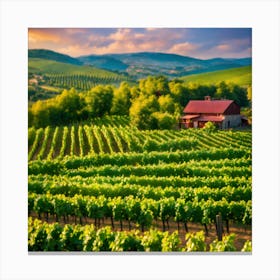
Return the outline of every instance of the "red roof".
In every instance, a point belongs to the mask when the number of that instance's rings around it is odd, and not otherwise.
[[[222,122],[224,119],[224,117],[220,116],[200,116],[200,117],[195,119],[195,121],[199,121],[206,122],[210,121],[211,122]]]
[[[186,115],[181,117],[181,119],[190,119],[199,117],[201,115],[196,115],[198,114],[194,115]]]
[[[183,112],[186,113],[190,114],[205,113],[209,113],[220,114],[224,113],[227,109],[234,101],[232,100],[191,100],[187,105],[184,110]]]

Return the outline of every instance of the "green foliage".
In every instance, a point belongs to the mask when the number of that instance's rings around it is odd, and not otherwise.
[[[170,129],[174,128],[177,121],[174,115],[170,114],[165,112],[166,113],[159,112],[155,112],[151,115],[156,121],[158,130],[159,129]]]
[[[57,223],[49,224],[36,219],[28,218],[28,251],[108,251],[123,252],[127,251],[166,252],[182,251],[189,252],[202,252],[206,251],[205,237],[203,232],[191,233],[186,233],[186,242],[185,247],[181,247],[181,242],[177,230],[172,233],[159,231],[155,229],[151,229],[142,233],[138,230],[124,231],[112,231],[111,227],[107,226],[97,229],[92,225],[73,225],[67,224],[63,226]],[[234,233],[223,237],[222,241],[214,240],[210,245],[210,251],[214,252],[235,251],[234,243]],[[251,241],[246,241],[241,252],[250,252],[252,249]]]
[[[217,129],[214,123],[212,122],[208,122],[204,125],[203,130],[204,130],[209,133],[215,132]]]
[[[243,252],[252,252],[252,242],[250,240],[246,240],[248,241],[245,241],[243,248],[240,250]]]
[[[176,231],[171,234],[167,233],[169,232],[164,232],[164,235],[162,239],[162,251],[165,252],[172,252],[181,250],[179,248],[181,241],[178,235],[178,231]]]
[[[234,100],[239,106],[244,107],[248,106],[247,91],[246,89],[238,85],[231,83],[226,83],[223,81],[216,85],[216,91],[214,97],[218,99],[227,99]]]
[[[61,245],[63,251],[82,251],[83,247],[83,228],[79,225],[72,227],[71,225],[67,224],[66,224],[63,229],[60,235]]]
[[[168,95],[163,95],[158,98],[159,105],[160,107],[160,111],[162,112],[171,113],[169,114],[174,114],[175,110],[175,104],[176,104],[170,94],[166,94]]]
[[[169,91],[168,85],[168,81],[166,77],[162,76],[150,76],[145,79],[140,80],[139,85],[140,90],[142,94],[146,95],[150,95],[159,96],[167,94]]]
[[[90,224],[92,225],[85,225],[84,227],[83,238],[83,251],[93,251],[93,243],[96,238],[96,231],[94,225]]]
[[[139,231],[132,231],[128,232],[117,232],[114,239],[110,244],[110,249],[113,251],[121,252],[124,251],[143,251],[143,246],[141,243],[141,239],[139,233]]]
[[[130,109],[129,113],[132,125],[140,129],[154,129],[157,127],[157,123],[156,119],[152,116],[153,113],[159,110],[159,106],[157,98],[154,95],[146,96],[142,94],[139,97],[134,100]]]
[[[217,252],[232,251],[236,251],[236,249],[234,243],[235,238],[235,234],[229,234],[231,235],[223,236],[222,241],[218,241],[216,238],[210,245],[210,251],[213,252]]]
[[[153,252],[158,251],[162,251],[162,240],[164,236],[164,233],[153,229],[151,229],[151,230],[144,233],[141,244],[144,248],[145,251],[151,251]]]
[[[251,85],[252,81],[252,66],[244,66],[244,67],[228,69],[198,74],[190,75],[183,77],[182,80],[184,80],[186,84],[191,82],[196,83],[208,85],[210,84],[214,84],[218,83],[222,81],[228,82],[232,82],[238,85],[242,86],[246,86]]]
[[[185,237],[186,243],[186,245],[184,249],[183,250],[188,252],[199,251],[197,252],[202,252],[206,251],[205,236],[203,231],[199,231],[201,232],[191,233],[187,233]]]
[[[74,88],[65,90],[60,94],[47,100],[35,102],[29,107],[29,126],[42,127],[49,125],[64,125],[82,120],[86,120],[111,114],[114,115],[129,115],[131,120],[131,125],[141,129],[170,129],[181,114],[182,110],[191,99],[203,99],[207,95],[219,99],[232,99],[238,104],[243,107],[249,105],[246,89],[238,85],[228,82],[223,81],[216,84],[205,85],[194,83],[184,84],[178,80],[168,81],[166,77],[161,76],[157,77],[149,77],[139,81],[138,86],[131,87],[127,82],[122,82],[118,89],[112,86],[99,84],[87,89],[87,91],[78,93]],[[82,77],[76,73],[72,80],[78,80]],[[72,84],[76,89],[81,90],[81,85]],[[34,93],[30,87],[31,94]]]
[[[113,241],[115,237],[115,233],[110,230],[112,229],[108,226],[102,228],[97,230],[95,240],[93,241],[92,250],[95,251],[110,251],[111,249],[111,244]]]
[[[100,85],[93,88],[88,92],[85,95],[86,109],[90,118],[99,117],[103,116],[110,113],[113,97],[113,88],[110,86],[102,86]]]
[[[125,82],[122,82],[119,88],[115,90],[114,89],[114,94],[112,102],[111,113],[111,114],[116,115],[128,115],[129,113],[129,109],[131,105],[131,94],[129,85]]]
[[[29,218],[28,221],[28,250],[31,251],[44,251],[46,247],[47,242],[46,240],[48,235],[46,227],[46,224],[45,224],[39,220],[34,220],[34,222],[32,218]]]
[[[250,102],[252,102],[252,86],[249,86],[247,89],[247,97]]]

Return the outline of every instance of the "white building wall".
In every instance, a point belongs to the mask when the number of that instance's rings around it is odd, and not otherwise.
[[[241,115],[224,115],[224,119],[222,123],[222,129],[225,129],[233,127],[237,127],[241,125]],[[228,127],[228,123],[229,121],[229,125]]]

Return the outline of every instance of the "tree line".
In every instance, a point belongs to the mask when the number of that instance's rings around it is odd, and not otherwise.
[[[29,126],[40,127],[63,125],[110,115],[126,115],[130,117],[131,124],[140,129],[170,129],[176,124],[178,117],[182,114],[182,110],[190,100],[201,100],[206,96],[210,96],[214,99],[229,99],[233,100],[242,107],[247,107],[249,103],[250,94],[248,94],[247,89],[232,83],[221,82],[214,85],[203,85],[191,83],[186,85],[180,79],[175,79],[170,81],[164,76],[150,76],[145,79],[140,80],[137,86],[131,86],[126,82],[122,82],[118,88],[112,85],[98,85],[85,92],[79,92],[75,89],[65,90],[60,94],[47,100],[40,100],[30,105],[28,110]]]

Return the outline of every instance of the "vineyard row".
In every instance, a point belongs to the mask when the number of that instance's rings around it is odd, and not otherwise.
[[[86,177],[76,176],[56,175],[54,176],[46,174],[39,174],[35,175],[29,175],[28,180],[32,188],[33,184],[46,189],[50,188],[52,185],[63,186],[70,186],[78,184],[79,185],[87,186],[95,184],[108,184],[112,186],[117,184],[134,186],[135,185],[139,186],[160,187],[162,188],[171,187],[177,188],[184,187],[198,188],[206,186],[206,187],[216,189],[226,187],[228,186],[233,187],[251,187],[252,179],[251,177],[246,177],[242,176],[238,177],[221,176],[203,177],[187,177],[183,178],[179,176],[162,177],[150,176],[136,176],[132,175],[127,177],[119,176],[114,177],[102,176]]]
[[[101,196],[97,197],[77,195],[70,197],[61,194],[57,195],[44,194],[40,195],[32,193],[28,195],[28,207],[29,213],[35,212],[40,217],[44,214],[48,219],[50,215],[55,216],[57,221],[63,216],[65,222],[71,216],[79,217],[82,224],[82,218],[86,219],[88,218],[95,219],[95,221],[107,218],[111,219],[112,226],[114,229],[114,221],[120,221],[122,227],[122,221],[128,221],[130,227],[131,223],[135,223],[138,228],[140,225],[143,232],[145,228],[150,228],[154,220],[158,220],[162,221],[163,231],[168,223],[172,217],[178,223],[184,223],[191,222],[207,225],[215,222],[216,215],[221,214],[224,220],[238,223],[251,224],[252,218],[252,201],[233,201],[229,202],[225,199],[216,202],[212,199],[197,201],[187,201],[181,198],[175,199],[173,197],[156,200],[145,198],[134,198],[133,196],[108,198]]]
[[[127,232],[119,231],[114,231],[108,226],[97,230],[93,225],[87,225],[83,226],[66,224],[64,227],[57,223],[48,224],[36,219],[29,218],[28,223],[28,251],[93,251],[97,252],[102,251],[122,252],[123,251],[154,252],[158,251],[169,252],[175,251],[190,252],[203,252],[208,250],[213,252],[236,251],[234,244],[235,234],[225,235],[222,241],[214,240],[208,247],[205,241],[205,236],[203,232],[191,233],[187,233],[185,237],[185,243],[180,239],[177,231],[172,233],[159,231],[154,229],[142,233],[137,230]],[[246,241],[243,245],[242,251],[252,251],[252,246],[251,241]]]
[[[102,195],[106,197],[120,197],[125,198],[126,196],[130,196],[142,198],[149,198],[157,200],[167,197],[181,198],[190,201],[196,200],[199,201],[203,199],[205,200],[212,199],[216,201],[224,198],[228,201],[251,200],[251,186],[243,187],[231,187],[229,186],[221,188],[215,188],[201,187],[197,188],[187,187],[165,187],[167,188],[145,186],[117,184],[113,185],[105,184],[95,184],[87,185],[76,183],[68,184],[63,182],[60,184],[42,184],[42,183],[30,180],[28,184],[28,191],[38,194],[46,194],[48,193],[53,195],[58,194],[62,194],[68,196],[73,196],[78,194],[86,196],[93,196],[97,197]]]
[[[225,139],[225,132],[221,132],[209,135],[205,133],[191,130],[189,131],[140,131],[131,127],[113,126],[99,126],[86,124],[84,125],[76,125],[61,127],[49,127],[37,129],[33,128],[29,128],[28,135],[29,152],[28,157],[29,160],[62,158],[67,155],[74,156],[81,156],[107,153],[111,154],[129,152],[173,151],[180,150],[185,150],[217,147],[222,148],[230,147],[235,148],[251,148],[251,143],[250,138],[246,138],[244,133],[239,132],[233,133]]]

